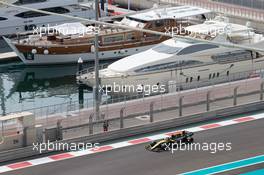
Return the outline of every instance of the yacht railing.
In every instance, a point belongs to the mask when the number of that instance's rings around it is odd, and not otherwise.
[[[263,21],[264,19],[264,13],[262,9],[256,9],[238,5],[224,3],[216,1],[212,1],[206,0],[207,1],[201,0],[197,0],[193,1],[187,0],[159,0],[158,2],[169,4],[173,4],[186,5],[196,6],[212,10],[212,11],[216,12],[233,16],[238,16],[244,18],[246,18],[259,21]],[[157,0],[154,0],[154,2],[157,2]]]
[[[86,69],[84,69],[82,70],[77,72],[76,74],[77,78],[78,76],[82,76],[82,75],[91,73],[95,71],[95,68],[94,67],[90,67]],[[107,68],[109,64],[102,64],[99,66],[99,70],[101,70]]]

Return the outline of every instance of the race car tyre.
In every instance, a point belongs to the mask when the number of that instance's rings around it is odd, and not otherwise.
[[[155,145],[157,142],[155,141],[151,143],[150,144],[151,147]]]
[[[193,143],[194,141],[194,139],[193,138],[189,138],[188,141],[188,143]]]
[[[150,150],[151,146],[152,145],[146,145],[145,148],[146,150]]]
[[[159,147],[156,148],[152,151],[157,152],[161,152],[163,149]]]

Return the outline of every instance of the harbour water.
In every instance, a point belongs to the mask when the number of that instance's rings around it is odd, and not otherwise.
[[[77,70],[77,65],[68,65],[46,66],[26,66],[19,62],[6,64],[0,64],[0,115],[4,115],[8,113],[19,111],[23,111],[29,109],[39,108],[45,106],[49,106],[56,105],[64,103],[68,103],[72,101],[78,101],[79,93],[75,75]],[[92,98],[93,96],[91,91],[85,88],[84,93],[84,99]],[[87,67],[92,66],[92,62],[88,65],[84,65]]]

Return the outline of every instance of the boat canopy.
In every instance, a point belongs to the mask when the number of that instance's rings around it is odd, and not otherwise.
[[[76,23],[66,23],[59,25],[51,27],[50,28],[55,30],[59,32],[61,34],[66,36],[67,35],[72,35],[83,34],[88,32],[92,32],[94,29],[95,28],[91,26],[87,27],[83,24],[79,22],[74,22]]]
[[[228,35],[236,33],[247,33],[251,30],[249,27],[242,25],[231,23],[224,22],[215,20],[208,20],[210,21],[206,21],[202,24],[194,25],[186,27],[185,30],[188,31],[189,34],[195,34],[212,35],[224,34]]]
[[[128,17],[143,21],[152,21],[170,19],[178,19],[185,18],[193,16],[201,15],[211,13],[211,11],[209,10],[198,7],[188,6],[179,6],[175,7],[172,7],[156,9],[151,9],[148,11],[131,15]]]

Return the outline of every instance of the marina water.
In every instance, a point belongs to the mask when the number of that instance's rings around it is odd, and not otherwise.
[[[8,113],[20,111],[48,106],[56,105],[65,103],[69,103],[78,101],[79,95],[79,91],[78,86],[75,75],[77,70],[77,65],[66,65],[44,66],[30,66],[30,67],[23,65],[20,61],[15,63],[7,64],[0,64],[0,115],[4,115]],[[84,92],[84,99],[93,98],[92,92],[86,89]]]

